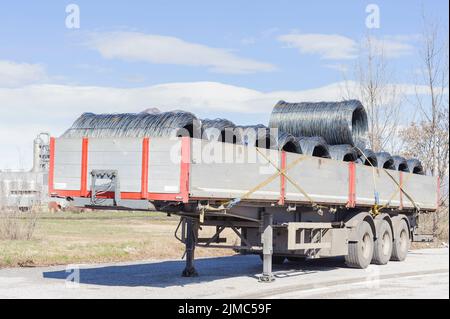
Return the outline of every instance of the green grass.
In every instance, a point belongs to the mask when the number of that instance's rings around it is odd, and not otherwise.
[[[184,245],[176,240],[173,235],[179,219],[175,216],[171,217],[157,212],[92,212],[78,213],[70,212],[48,213],[40,214],[37,222],[35,231],[31,240],[0,240],[0,267],[16,267],[56,265],[74,263],[88,263],[126,261],[152,259],[180,258],[184,251]],[[216,249],[198,249],[197,256],[212,256],[232,254],[232,250]]]

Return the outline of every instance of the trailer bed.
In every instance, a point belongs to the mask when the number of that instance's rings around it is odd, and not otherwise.
[[[172,201],[185,203],[201,200],[215,201],[239,199],[251,203],[267,202],[276,205],[309,205],[313,203],[352,208],[357,207],[371,207],[376,204],[400,210],[419,209],[427,211],[437,210],[438,194],[438,179],[434,177],[382,169],[357,164],[278,151],[217,142],[208,142],[187,137],[173,138],[51,138],[50,149],[49,193],[54,197],[77,198],[88,198],[92,196],[92,172],[100,170],[116,170],[120,184],[120,200]],[[114,194],[105,191],[100,197],[112,198]]]

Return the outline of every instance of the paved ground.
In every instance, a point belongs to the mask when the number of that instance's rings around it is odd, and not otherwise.
[[[346,269],[342,258],[309,261],[301,263],[288,263],[275,267],[276,282],[270,283],[259,283],[257,279],[262,267],[258,256],[239,256],[202,259],[195,262],[201,276],[194,278],[181,278],[180,274],[185,262],[177,260],[157,261],[108,265],[92,265],[80,266],[79,275],[72,271],[66,272],[66,267],[28,268],[4,269],[0,270],[0,298],[449,298],[449,249],[426,249],[411,251],[406,262],[391,262],[385,266],[370,266],[367,270]],[[79,278],[80,285],[75,285],[66,281],[67,276]]]

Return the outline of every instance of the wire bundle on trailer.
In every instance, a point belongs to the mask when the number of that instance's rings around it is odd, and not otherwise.
[[[335,160],[349,162],[353,162],[357,161],[358,157],[358,153],[357,152],[353,146],[346,144],[342,144],[344,145],[332,145],[328,147],[331,158]]]
[[[299,140],[303,154],[316,157],[327,158],[331,158],[329,151],[328,145],[322,137],[300,137]]]
[[[241,136],[241,142],[243,145],[271,149],[278,149],[278,139],[275,133],[269,128],[262,124],[258,124],[258,125],[238,126],[235,128]]]
[[[394,161],[390,153],[386,152],[378,152],[376,154],[378,165],[379,168],[390,169],[394,170],[395,169],[394,165]]]
[[[363,150],[361,155],[356,161],[356,162],[367,166],[378,167],[378,163],[376,154],[370,149],[367,149]]]
[[[394,169],[398,171],[409,172],[409,170],[407,162],[405,158],[400,156],[393,156],[394,165]]]
[[[308,102],[296,103],[288,103],[284,101],[280,101],[273,109],[270,119],[269,126],[291,134],[298,137],[303,136],[308,137],[321,136],[329,145],[336,145],[347,144],[363,149],[366,147],[368,126],[367,115],[363,106],[358,100],[350,100],[339,102],[326,102],[312,103]]]
[[[278,136],[278,149],[281,150],[288,152],[300,154],[303,154],[300,143],[298,138],[288,133],[282,132],[280,132]]]
[[[269,128],[262,124],[243,126],[237,126],[229,120],[220,118],[199,120],[194,114],[180,110],[162,112],[156,108],[151,108],[139,113],[105,114],[83,113],[61,137],[68,138],[93,137],[97,138],[120,137],[158,137],[189,136],[214,141],[225,142],[278,150],[343,161],[350,161],[381,168],[396,170],[418,174],[425,174],[421,163],[416,159],[407,160],[400,156],[392,156],[386,152],[375,153],[369,149],[365,149],[368,128],[367,115],[364,108],[358,100],[349,100],[340,102],[325,102],[313,103],[309,102],[295,103],[288,103],[281,100],[274,108],[270,117]]]
[[[423,167],[421,162],[417,159],[409,159],[408,161],[407,159],[407,164],[409,172],[414,174],[425,175],[425,171]]]
[[[219,118],[215,119],[201,119],[202,131],[202,138],[211,141],[218,141],[231,143],[238,144],[242,144],[242,138],[239,130],[236,130],[236,125],[232,122],[226,119]]]
[[[62,136],[66,138],[85,137],[95,137],[99,138],[116,137],[147,137],[170,136],[193,136],[194,132],[200,128],[200,122],[191,112],[177,111],[158,113],[147,113],[145,112],[139,113],[105,114],[83,113]]]

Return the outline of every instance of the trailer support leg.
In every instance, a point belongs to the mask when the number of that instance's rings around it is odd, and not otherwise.
[[[275,280],[275,279],[272,273],[272,264],[273,242],[273,231],[272,227],[273,221],[273,213],[268,213],[264,211],[263,214],[263,230],[262,234],[263,252],[263,273],[258,280],[261,282],[271,282]]]
[[[185,243],[186,251],[186,266],[182,273],[182,277],[194,277],[199,276],[194,266],[194,259],[195,253],[196,239],[198,236],[198,222],[191,218],[187,218],[186,221],[187,228],[186,231],[186,239]]]

